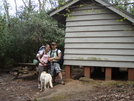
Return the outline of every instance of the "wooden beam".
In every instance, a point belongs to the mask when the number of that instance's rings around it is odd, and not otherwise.
[[[128,80],[134,80],[134,68],[128,68]]]
[[[71,77],[71,66],[65,66],[65,79],[70,79]]]
[[[91,68],[89,67],[84,67],[84,75],[85,77],[90,78],[91,74]]]
[[[106,67],[105,70],[106,68],[105,73],[105,80],[111,80],[112,78],[112,68]]]

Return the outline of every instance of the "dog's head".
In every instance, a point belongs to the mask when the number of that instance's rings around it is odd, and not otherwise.
[[[46,73],[46,71],[41,72],[44,73]]]

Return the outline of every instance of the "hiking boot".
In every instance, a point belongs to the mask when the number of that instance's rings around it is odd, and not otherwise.
[[[61,84],[64,85],[65,85],[65,83],[62,79]]]

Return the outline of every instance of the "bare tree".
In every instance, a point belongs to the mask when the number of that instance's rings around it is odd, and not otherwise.
[[[47,0],[43,0],[42,9],[43,10],[45,10],[45,7]]]
[[[30,13],[33,9],[32,2],[32,0],[24,0],[26,1],[22,0],[24,4],[24,5],[28,12],[26,13]]]
[[[5,11],[7,17],[8,23],[10,18],[9,11],[9,6],[7,1],[5,0],[4,1],[3,3]]]
[[[28,11],[29,13],[32,9],[32,1],[30,0],[28,2]]]
[[[41,11],[41,2],[42,1],[38,0],[39,4],[39,11]]]
[[[24,5],[27,9],[28,7],[25,2],[26,1],[22,0],[24,4]]]
[[[55,8],[56,6],[56,2],[58,1],[54,0],[56,1],[50,0],[49,1],[49,2],[52,8]]]
[[[40,12],[45,10],[45,6],[47,2],[47,0],[42,0],[42,3],[41,0],[38,0],[39,4],[39,10]]]
[[[17,4],[16,0],[14,0],[15,6],[16,14],[16,18],[17,16]]]

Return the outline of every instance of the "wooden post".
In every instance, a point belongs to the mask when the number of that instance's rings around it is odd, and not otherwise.
[[[71,66],[65,66],[65,79],[70,79],[71,77]]]
[[[112,68],[110,68],[106,67],[105,70],[106,68],[105,73],[105,80],[111,80],[112,76]]]
[[[128,80],[134,80],[134,68],[128,68]]]
[[[88,78],[90,78],[91,72],[91,68],[89,67],[84,67],[84,76]]]

